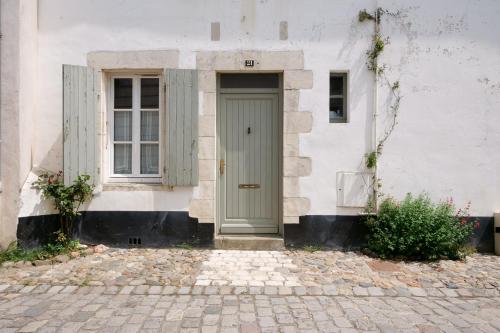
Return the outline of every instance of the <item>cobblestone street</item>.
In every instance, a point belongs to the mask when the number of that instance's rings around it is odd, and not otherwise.
[[[455,298],[451,297],[393,297],[387,296],[369,297],[310,295],[297,296],[275,289],[268,289],[184,288],[177,289],[157,286],[142,287],[80,287],[34,287],[29,286],[16,292],[0,293],[0,332],[213,332],[356,332],[360,331],[385,332],[495,332],[500,330],[500,299],[480,297]]]
[[[7,263],[0,267],[0,332],[272,332],[500,332],[500,257],[475,254],[463,262],[443,261],[432,263],[413,263],[381,261],[354,252],[320,251],[312,253],[304,251],[240,251],[169,249],[105,249],[96,253],[88,251],[88,255],[69,260],[58,258],[60,262],[51,264]]]

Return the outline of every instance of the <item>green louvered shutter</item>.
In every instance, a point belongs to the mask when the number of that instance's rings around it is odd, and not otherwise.
[[[98,104],[100,81],[96,71],[92,68],[81,66],[67,65],[63,65],[63,151],[64,157],[63,162],[64,180],[65,184],[72,184],[78,175],[87,174],[91,176],[91,182],[96,183],[97,168],[96,157],[96,117]]]
[[[168,130],[165,159],[166,173],[165,181],[168,185],[175,186],[196,186],[198,183],[198,74],[196,70],[174,69],[165,69],[166,85],[166,112],[167,116]]]

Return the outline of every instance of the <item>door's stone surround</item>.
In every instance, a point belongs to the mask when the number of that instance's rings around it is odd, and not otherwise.
[[[312,112],[299,110],[299,100],[301,90],[312,89],[313,83],[313,75],[311,70],[304,70],[304,57],[302,51],[242,51],[198,51],[196,57],[196,67],[199,71],[200,106],[199,137],[199,185],[196,189],[189,208],[189,215],[199,219],[199,223],[215,223],[216,209],[216,174],[217,170],[216,149],[216,73],[220,71],[243,71],[247,72],[268,71],[278,71],[283,72],[283,110],[284,114],[283,121],[283,224],[294,224],[299,223],[299,216],[308,214],[310,206],[309,198],[300,196],[299,178],[310,175],[311,171],[311,157],[300,156],[299,148],[300,134],[312,132]],[[244,59],[255,59],[255,66],[250,69],[244,66]]]

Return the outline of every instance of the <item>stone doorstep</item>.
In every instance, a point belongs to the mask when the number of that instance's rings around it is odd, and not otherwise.
[[[275,235],[250,235],[246,236],[242,235],[217,235],[214,239],[214,246],[216,249],[233,250],[285,250],[284,241],[282,237]]]

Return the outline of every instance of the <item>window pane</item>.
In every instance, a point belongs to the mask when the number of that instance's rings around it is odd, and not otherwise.
[[[141,108],[159,108],[159,78],[141,78]]]
[[[141,165],[140,163],[141,174],[159,174],[159,144],[141,144]]]
[[[159,111],[141,111],[141,141],[159,141]]]
[[[114,174],[132,174],[132,144],[114,144]]]
[[[221,88],[279,88],[279,74],[259,74],[253,73],[249,74],[247,73],[243,74],[237,73],[239,74],[221,74],[220,80]]]
[[[132,108],[132,78],[115,78],[114,81],[114,108],[123,108],[128,109]]]
[[[344,103],[343,98],[330,98],[330,119],[336,119],[343,118],[344,112]]]
[[[114,111],[114,141],[132,141],[132,112],[128,111]]]
[[[330,95],[343,95],[344,77],[345,76],[337,75],[331,75],[330,78]]]

